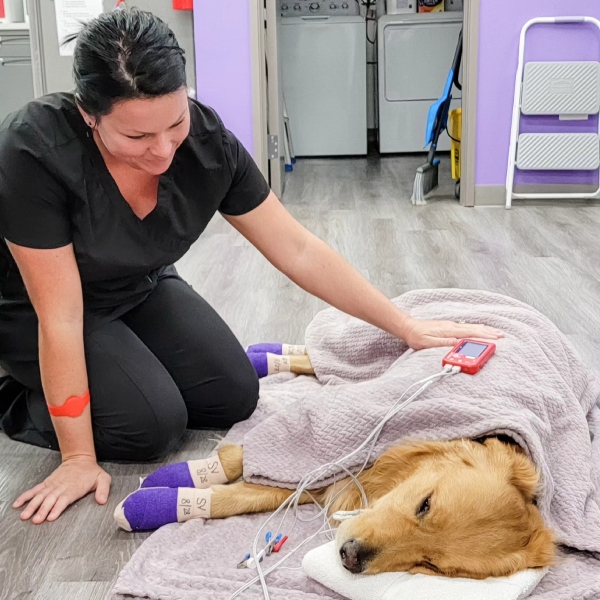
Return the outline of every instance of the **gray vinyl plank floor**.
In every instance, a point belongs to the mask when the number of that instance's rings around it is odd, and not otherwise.
[[[600,203],[555,202],[519,205],[511,211],[494,207],[464,209],[453,198],[449,173],[442,171],[443,184],[426,207],[413,207],[409,201],[414,174],[424,158],[392,157],[299,160],[288,179],[283,203],[305,226],[332,245],[390,298],[412,289],[447,287],[476,288],[504,293],[531,304],[552,319],[571,340],[590,367],[600,373],[600,242]],[[102,600],[107,597],[118,573],[149,534],[130,534],[118,530],[111,518],[115,505],[138,485],[138,478],[162,464],[105,464],[114,480],[108,505],[100,508],[89,495],[70,508],[56,523],[36,526],[21,522],[10,505],[21,492],[40,482],[58,463],[58,454],[10,441],[0,433],[0,600]],[[306,294],[268,264],[262,256],[218,216],[178,266],[181,274],[214,306],[244,344],[259,341],[302,342],[305,327],[325,303]],[[165,463],[207,455],[222,432],[187,432],[178,451],[165,458]]]

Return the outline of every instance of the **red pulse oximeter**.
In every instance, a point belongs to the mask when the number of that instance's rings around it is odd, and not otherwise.
[[[496,350],[496,345],[492,343],[468,339],[463,339],[450,351],[442,361],[444,366],[449,365],[459,367],[463,373],[474,375],[478,373],[481,369],[494,354]]]

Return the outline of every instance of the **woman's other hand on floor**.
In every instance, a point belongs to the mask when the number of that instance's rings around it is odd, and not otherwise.
[[[91,492],[95,492],[95,499],[98,504],[105,504],[108,499],[112,477],[99,466],[94,458],[85,456],[64,459],[60,466],[43,482],[22,494],[13,504],[13,508],[19,508],[28,503],[26,507],[21,514],[21,520],[29,520],[33,515],[32,522],[38,524],[43,522],[56,520],[69,505]]]

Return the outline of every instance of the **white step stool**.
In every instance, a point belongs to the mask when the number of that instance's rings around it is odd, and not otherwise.
[[[594,23],[600,31],[600,20],[588,17],[534,18],[524,26],[521,35],[514,99],[506,187],[506,209],[511,208],[513,199],[525,199],[600,198],[600,185],[594,193],[526,193],[514,194],[515,166],[521,170],[600,171],[600,119],[597,133],[519,133],[521,114],[539,116],[554,115],[565,121],[582,121],[600,112],[600,63],[595,61],[569,62],[533,62],[523,65],[526,33],[531,26],[538,23],[554,24],[571,23]]]

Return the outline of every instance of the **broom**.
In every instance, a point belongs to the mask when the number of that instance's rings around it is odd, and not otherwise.
[[[430,149],[427,163],[418,168],[415,179],[413,189],[413,193],[411,199],[412,205],[423,205],[427,204],[426,200],[426,196],[439,186],[439,166],[440,160],[435,157],[435,152],[438,144],[434,144]]]
[[[460,89],[458,78],[462,56],[462,31],[461,31],[452,66],[448,76],[442,97],[430,107],[426,131],[426,143],[425,147],[430,146],[427,161],[424,165],[417,169],[411,200],[413,205],[426,205],[426,196],[439,186],[439,167],[440,161],[435,156],[440,135],[446,130],[452,98],[452,88],[454,84]]]

